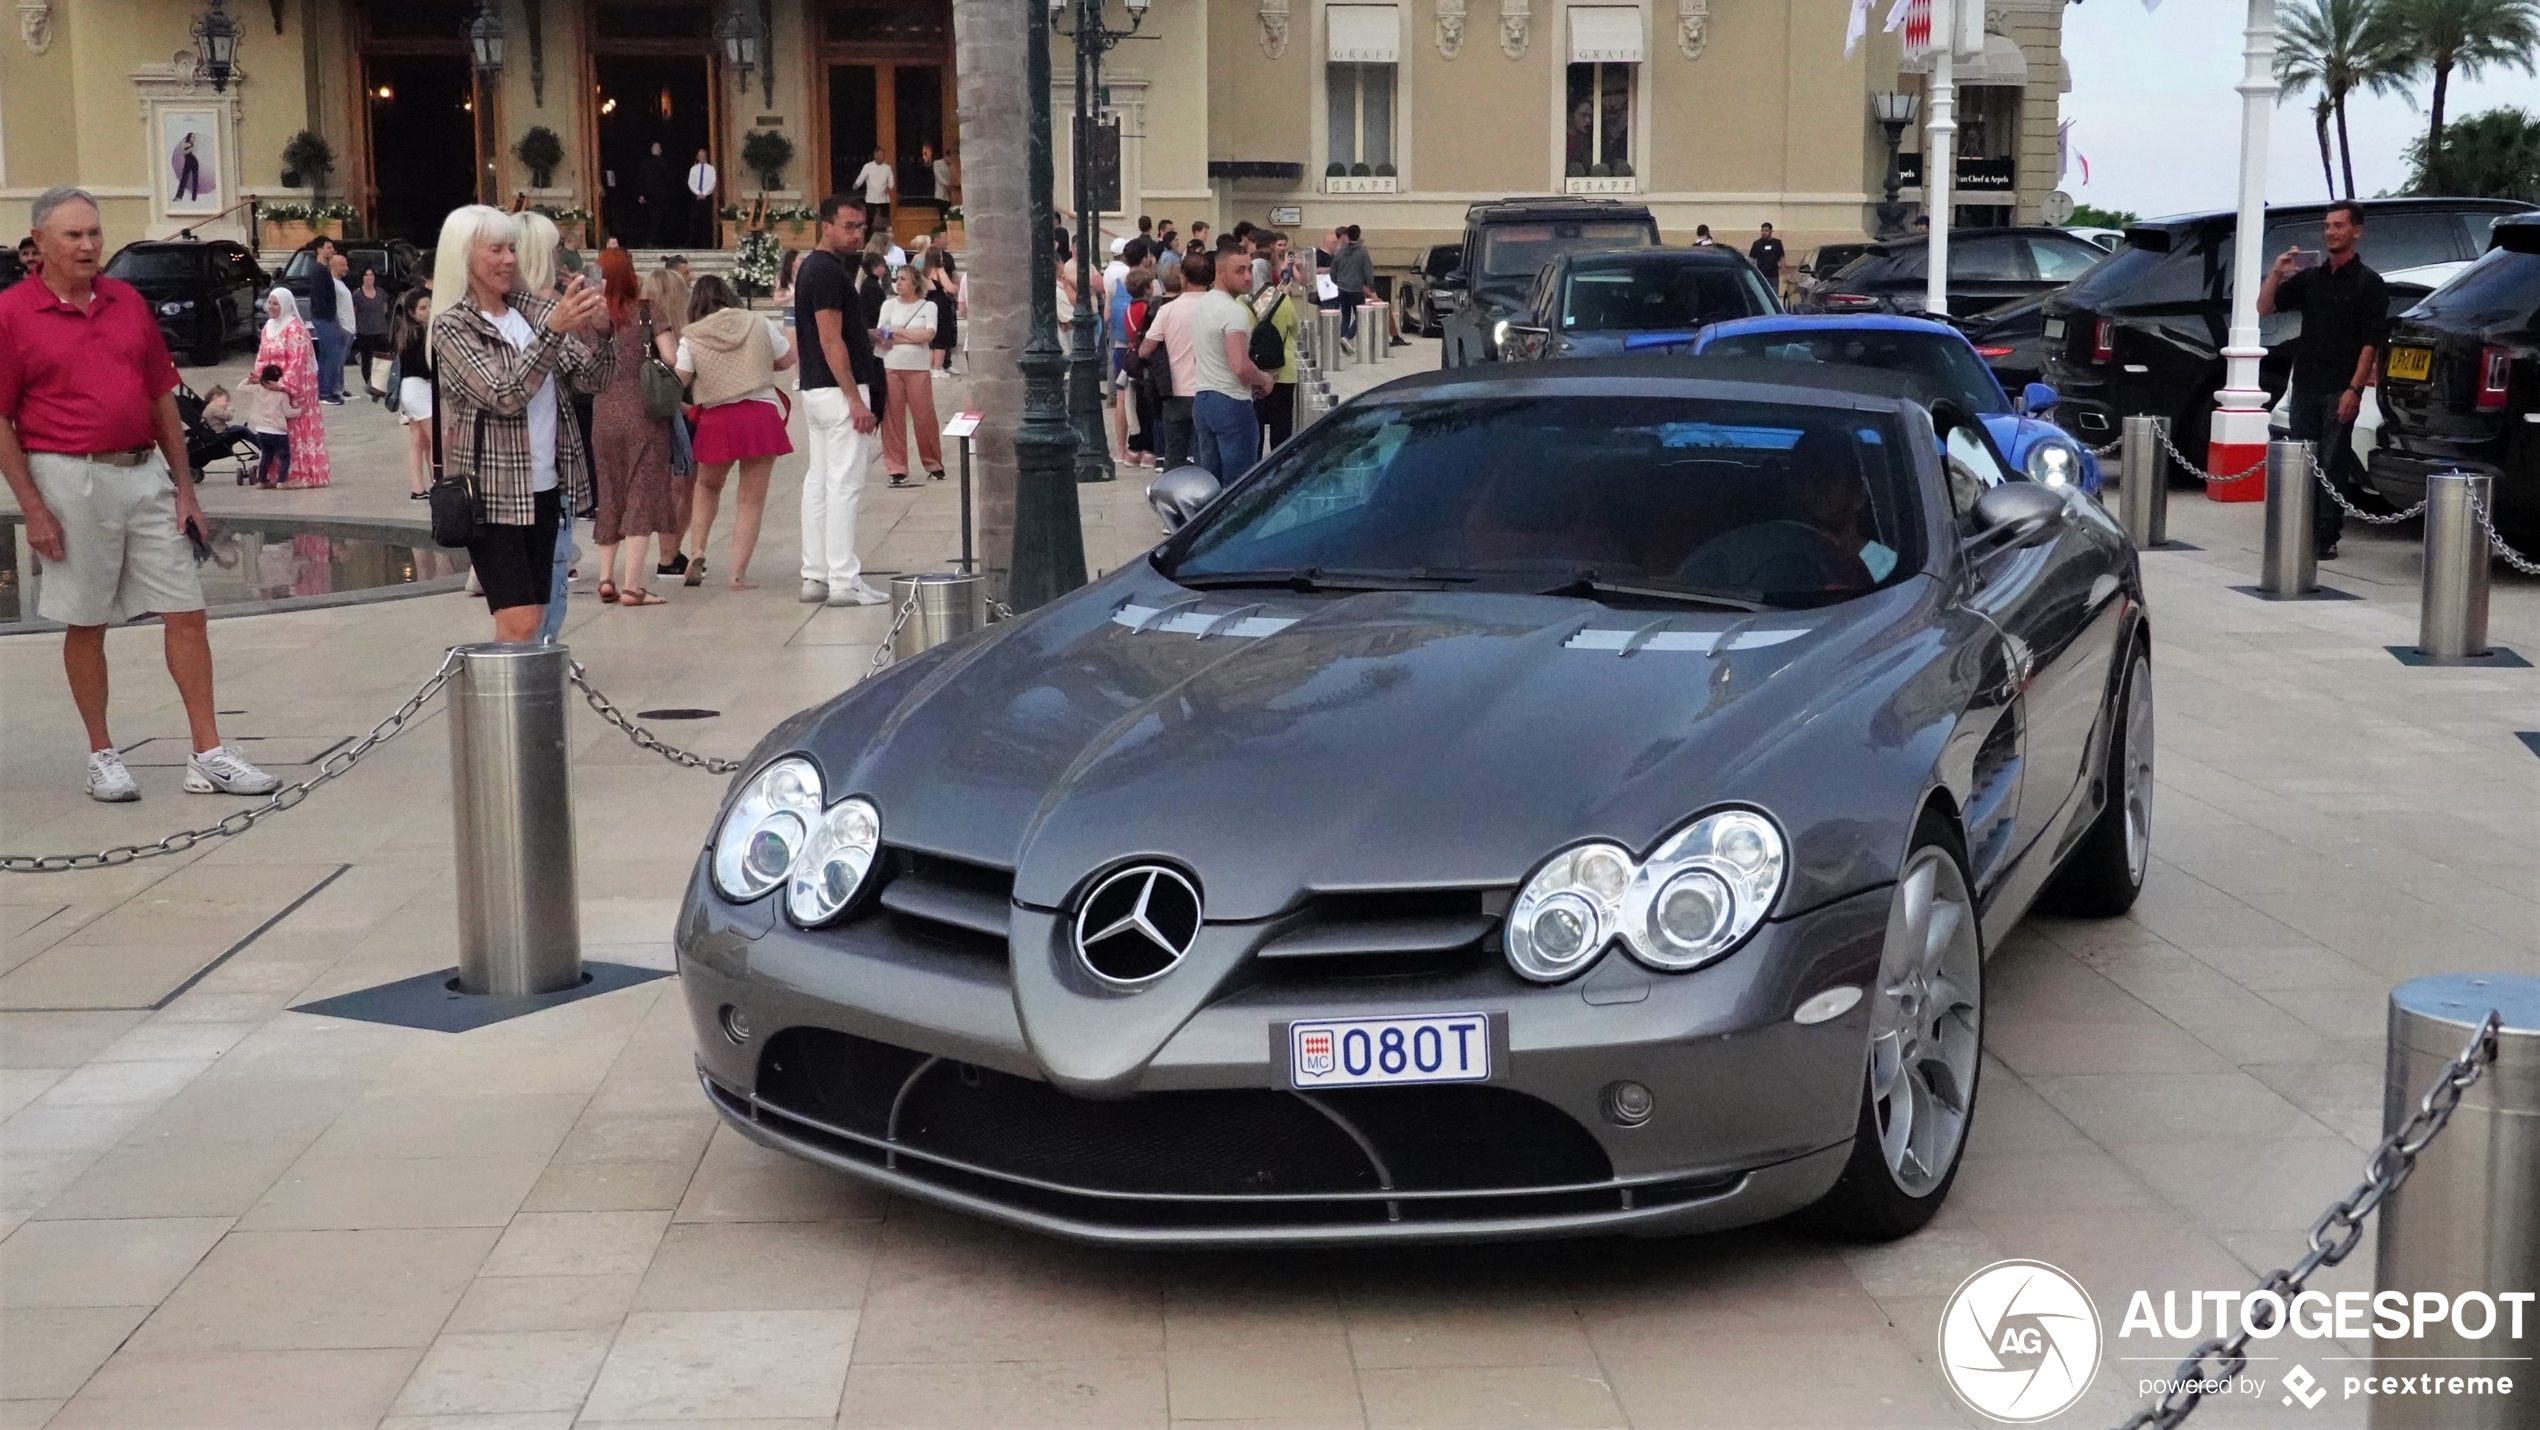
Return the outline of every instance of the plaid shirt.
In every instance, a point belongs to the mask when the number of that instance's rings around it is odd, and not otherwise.
[[[595,394],[609,383],[616,362],[615,344],[559,335],[545,325],[555,300],[512,292],[504,301],[527,321],[536,336],[526,349],[516,349],[472,303],[462,301],[432,321],[432,347],[443,427],[443,460],[446,471],[471,474],[488,523],[525,526],[534,523],[534,474],[527,415],[535,378],[549,374],[559,383],[555,449],[557,475],[568,513],[586,513],[594,506],[593,472],[566,392]]]

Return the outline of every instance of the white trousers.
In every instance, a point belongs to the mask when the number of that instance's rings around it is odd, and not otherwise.
[[[801,575],[804,580],[826,583],[834,592],[849,589],[860,581],[861,567],[856,547],[857,509],[867,467],[878,444],[879,433],[856,430],[844,389],[822,388],[800,392],[807,432],[808,462],[801,498]],[[870,411],[871,394],[859,384]]]

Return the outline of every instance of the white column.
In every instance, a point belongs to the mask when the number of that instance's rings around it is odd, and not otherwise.
[[[1950,39],[1942,38],[1933,53],[1923,173],[1926,212],[1930,222],[1927,268],[1926,311],[1937,316],[1948,314],[1947,284],[1949,231],[1954,208],[1955,119],[1954,114],[1954,59]],[[1952,33],[1947,27],[1951,0],[1932,0],[1934,36],[1944,37]]]
[[[2264,246],[2265,190],[2271,116],[2279,89],[2272,70],[2275,47],[2274,0],[2248,0],[2244,45],[2244,76],[2236,87],[2243,100],[2239,162],[2239,193],[2233,268],[2233,299],[2228,342],[2223,351],[2227,361],[2226,386],[2218,393],[2207,458],[2208,469],[2228,476],[2263,460],[2268,436],[2266,397],[2258,376],[2263,353],[2257,299],[2267,261]]]

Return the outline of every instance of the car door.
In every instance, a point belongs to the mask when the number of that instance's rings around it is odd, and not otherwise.
[[[1971,568],[1971,605],[1993,623],[2003,640],[2008,678],[2017,683],[2022,772],[2011,836],[2000,857],[2013,858],[2063,826],[2086,776],[2088,757],[2122,629],[2123,604],[2116,573],[2123,553],[2118,530],[2093,501],[2067,499],[2065,519],[2052,540],[1990,553]],[[1945,431],[1946,458],[1962,520],[1982,491],[2007,481],[2022,481],[2001,457],[1979,423],[1971,420]]]

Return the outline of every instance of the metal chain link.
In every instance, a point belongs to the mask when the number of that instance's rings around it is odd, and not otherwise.
[[[2359,1245],[2364,1221],[2406,1181],[2423,1151],[2445,1127],[2463,1096],[2496,1058],[2501,1015],[2491,1009],[2480,1022],[2461,1053],[2451,1061],[2421,1097],[2415,1115],[2382,1142],[2366,1163],[2365,1180],[2349,1195],[2333,1203],[2309,1231],[2306,1254],[2290,1269],[2277,1269],[2261,1281],[2255,1292],[2271,1293],[2287,1306],[2316,1271],[2339,1264]],[[2169,1388],[2159,1399],[2122,1423],[2117,1430],[2173,1430],[2202,1402],[2202,1385],[2228,1381],[2247,1367],[2246,1347],[2255,1329],[2273,1329],[2277,1312],[2261,1306],[2234,1337],[2210,1339],[2196,1346],[2177,1367]]]
[[[2540,564],[2525,556],[2505,542],[2495,526],[2487,503],[2478,497],[2473,487],[2470,496],[2471,507],[2475,518],[2487,538],[2492,550],[2516,571],[2528,576],[2540,576]]]
[[[2351,503],[2332,481],[2327,466],[2319,460],[2315,445],[2306,450],[2308,465],[2317,483],[2350,518],[2372,525],[2394,525],[2417,517],[2425,511],[2427,504],[2423,499],[2406,510],[2387,515],[2368,514]]]
[[[877,646],[868,667],[867,679],[878,673],[894,659],[893,650],[896,640],[915,611],[922,583],[912,582],[909,595],[897,612],[887,633]]]
[[[2118,453],[2124,444],[2121,436],[2103,445],[2085,449],[2095,457],[2104,457]]]
[[[2236,474],[2224,476],[2208,472],[2185,456],[2172,441],[2166,427],[2155,427],[2160,442],[2172,461],[2192,476],[2208,484],[2219,485],[2241,481],[2262,473],[2266,464],[2263,456],[2256,464]]]
[[[274,813],[295,807],[317,788],[347,772],[373,748],[398,734],[410,719],[448,682],[457,667],[457,651],[451,650],[435,673],[363,738],[325,758],[310,778],[276,790],[261,806],[237,810],[210,826],[173,833],[152,844],[114,846],[94,853],[66,855],[0,855],[0,873],[47,873],[104,868],[188,850],[205,840],[239,835]]]
[[[587,703],[604,721],[620,730],[638,747],[660,755],[675,765],[716,774],[734,773],[741,768],[740,762],[701,755],[670,745],[630,719],[588,680],[585,668],[577,661],[570,666],[570,680],[582,691]]]

